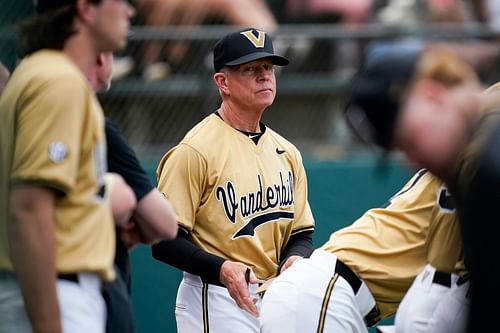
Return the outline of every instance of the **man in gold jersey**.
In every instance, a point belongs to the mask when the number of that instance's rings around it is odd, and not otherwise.
[[[10,73],[6,67],[0,62],[0,96],[7,82],[10,75]]]
[[[36,4],[37,13],[21,26],[20,43],[23,59],[12,75],[0,98],[0,145],[1,149],[0,192],[0,332],[104,332],[105,308],[101,292],[102,282],[114,279],[112,264],[115,242],[113,221],[109,206],[105,201],[104,175],[106,171],[104,121],[102,111],[83,73],[88,67],[93,65],[98,52],[119,49],[125,45],[132,9],[127,2],[119,0],[39,0]]]
[[[311,258],[299,261],[273,281],[264,295],[261,314],[261,331],[265,333],[292,332],[367,332],[367,326],[372,326],[381,319],[393,315],[415,277],[427,263],[435,267],[428,278],[432,281],[436,272],[455,272],[455,264],[460,260],[461,248],[458,226],[454,212],[446,200],[446,189],[441,181],[425,170],[421,170],[395,195],[381,208],[370,209],[351,225],[333,233],[328,241],[312,253]]]
[[[500,200],[500,172],[498,146],[500,123],[498,88],[493,87],[485,93],[472,68],[456,55],[444,48],[429,47],[423,50],[405,56],[395,53],[390,53],[368,62],[356,76],[346,114],[357,132],[386,149],[399,148],[412,160],[422,166],[426,166],[437,176],[444,180],[456,200],[463,244],[466,267],[471,273],[471,296],[468,332],[486,332],[497,326],[497,311],[489,301],[500,298],[500,288],[497,281],[500,270],[496,257],[498,240],[497,205]]]
[[[172,203],[178,215],[179,232],[176,241],[162,242],[153,247],[153,257],[184,271],[183,279],[179,287],[176,305],[177,330],[182,333],[209,332],[259,332],[259,317],[260,298],[255,292],[258,283],[276,276],[284,271],[300,258],[311,254],[314,222],[307,197],[307,178],[300,153],[295,146],[261,122],[262,113],[273,103],[276,93],[276,79],[273,65],[286,65],[290,62],[285,58],[274,54],[272,42],[268,34],[256,29],[248,28],[227,34],[214,46],[214,81],[218,88],[222,101],[220,108],[196,125],[183,140],[163,157],[157,169],[159,188]]]

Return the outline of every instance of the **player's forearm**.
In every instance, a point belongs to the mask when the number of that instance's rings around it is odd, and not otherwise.
[[[53,210],[55,197],[51,190],[33,187],[27,187],[13,190],[11,197],[11,212],[15,222],[10,224],[9,233],[10,245],[12,258],[17,277],[23,296],[25,307],[32,324],[34,332],[61,332],[60,317],[55,285],[57,273],[55,266],[55,254],[56,244],[55,237],[54,214]]]
[[[119,174],[113,173],[109,173],[106,175],[112,183],[111,187],[111,191],[109,200],[114,220],[116,225],[121,225],[127,223],[130,219],[133,212],[136,207],[137,202],[133,191],[127,184]]]
[[[157,189],[153,189],[139,201],[134,212],[134,219],[137,223],[145,242],[150,243],[154,243],[161,240],[170,240],[176,237],[178,228],[174,209],[168,200],[166,200]]]

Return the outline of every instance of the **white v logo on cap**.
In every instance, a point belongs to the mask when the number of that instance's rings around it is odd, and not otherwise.
[[[254,30],[258,32],[258,36],[257,37],[253,34],[252,30],[247,30],[249,31],[244,31],[239,33],[241,34],[247,38],[256,48],[263,48],[265,43],[265,32],[258,30]]]

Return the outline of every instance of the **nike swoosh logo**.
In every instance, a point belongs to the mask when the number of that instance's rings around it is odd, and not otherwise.
[[[276,153],[280,155],[286,152],[285,150],[281,150],[278,148],[276,148]]]
[[[252,139],[259,136],[261,134],[256,134],[252,135],[249,135],[249,138]]]

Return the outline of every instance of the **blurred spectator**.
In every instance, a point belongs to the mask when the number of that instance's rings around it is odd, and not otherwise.
[[[310,40],[300,35],[283,41],[282,47],[286,49],[286,55],[294,59],[288,70],[303,72],[332,72],[336,78],[347,77],[353,73],[357,66],[363,45],[359,40],[340,39],[322,40]],[[326,23],[333,24],[337,23],[354,30],[359,24],[367,23],[371,21],[377,0],[268,0],[269,3],[280,23],[295,24],[319,24]],[[326,57],[329,61],[310,61],[312,56],[317,59]],[[282,42],[278,38],[278,45]]]
[[[470,15],[470,11],[461,0],[390,0],[386,6],[381,9],[377,16],[378,21],[387,24],[394,25],[392,24],[401,25],[416,24],[418,25],[424,22],[443,23],[458,23],[467,21],[471,19]]]
[[[277,30],[277,22],[273,14],[264,0],[136,0],[136,4],[139,14],[143,17],[145,25],[158,28],[169,26],[195,26],[209,22],[227,24],[246,27],[251,26],[266,31],[271,34]],[[142,70],[142,76],[147,80],[158,80],[166,78],[172,70],[181,63],[186,56],[190,44],[185,41],[173,41],[166,44],[161,41],[150,41],[145,44],[141,58],[141,64],[137,64]],[[119,69],[122,64],[116,64],[115,69]]]
[[[492,29],[497,32],[500,31],[500,2],[497,0],[482,0],[485,4],[487,15],[487,21]]]
[[[390,0],[386,7],[382,8],[376,17],[376,21],[386,24],[408,27],[409,25],[422,26],[427,23],[438,24],[452,24],[465,26],[478,23],[485,20],[485,4],[489,1],[477,0],[469,2],[461,0]],[[440,44],[452,49],[455,53],[459,54],[471,65],[475,68],[484,82],[492,82],[498,79],[497,72],[491,69],[497,68],[495,64],[500,54],[500,48],[498,43],[477,38],[473,39],[468,37],[463,39],[448,39],[428,37],[407,37],[392,41],[374,42],[369,48],[370,52],[380,46],[386,49],[391,46],[398,48],[408,46],[435,44]],[[499,5],[499,1],[490,1]]]
[[[374,0],[286,0],[286,12],[289,17],[296,18],[303,18],[308,16],[317,21],[319,17],[329,17],[331,21],[339,21],[343,23],[362,23],[368,21],[370,18]]]

